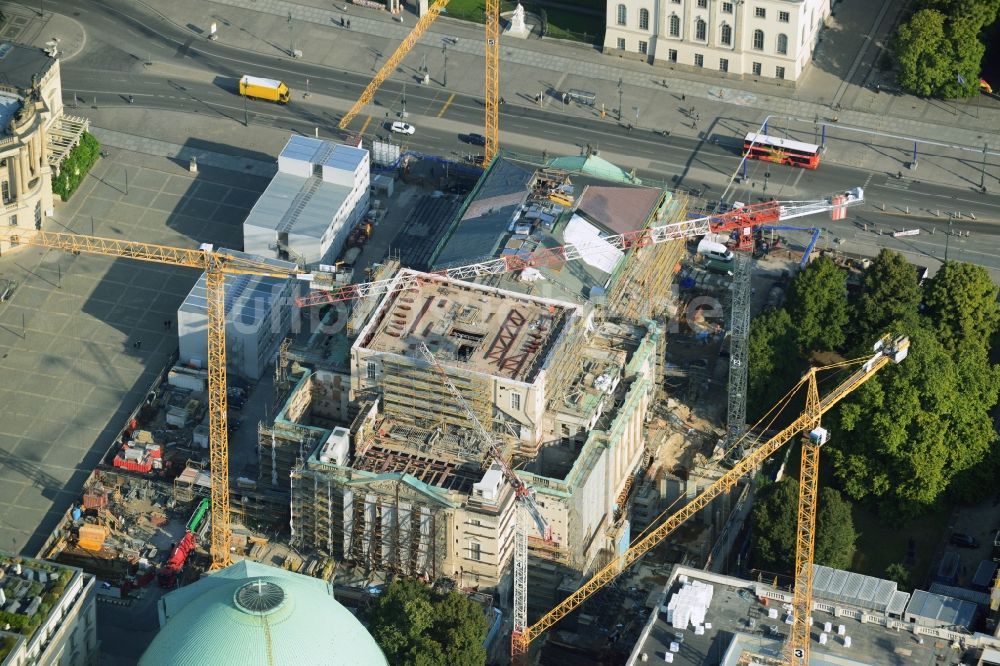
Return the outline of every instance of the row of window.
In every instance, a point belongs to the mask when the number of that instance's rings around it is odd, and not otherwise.
[[[720,29],[720,44],[727,46],[732,46],[732,30],[731,26],[723,24]],[[760,29],[754,31],[752,47],[754,50],[763,51],[765,43],[765,33]],[[778,35],[776,43],[776,53],[780,55],[787,55],[788,49],[788,36],[782,33]],[[695,40],[706,41],[707,26],[704,21],[698,20],[695,27]],[[671,21],[670,37],[680,37],[679,18],[676,25]],[[647,54],[648,42],[640,40],[638,52],[642,54]],[[626,50],[626,38],[617,38],[617,46],[619,50]],[[673,19],[678,17],[670,17]]]
[[[627,8],[625,4],[618,4],[616,13],[617,25],[622,26],[627,25]],[[644,30],[649,30],[649,19],[650,15],[648,9],[643,8],[639,10],[639,29]],[[732,2],[721,2],[721,12],[727,14],[732,14],[734,10],[734,6]],[[789,23],[790,19],[790,13],[786,11],[778,11],[778,18],[779,22]],[[766,8],[760,7],[754,8],[754,16],[757,18],[766,18],[767,12]],[[708,4],[708,0],[697,0],[697,4],[698,8],[707,8]],[[680,4],[682,0],[672,0],[673,4]]]
[[[695,67],[704,68],[704,54],[694,54],[693,62]],[[752,72],[754,76],[762,76],[762,63],[756,62],[752,62]],[[674,63],[678,63],[678,51],[674,49],[669,49],[667,60]],[[729,66],[729,60],[725,58],[720,58],[719,63],[719,71],[724,72],[728,72]],[[786,70],[781,66],[775,66],[775,78],[784,79]],[[639,53],[646,54],[648,49],[648,42],[639,41]],[[624,40],[619,40],[622,49]]]

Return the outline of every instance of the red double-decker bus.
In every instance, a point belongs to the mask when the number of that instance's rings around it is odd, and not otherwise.
[[[751,132],[746,135],[744,143],[743,153],[747,158],[755,159],[804,168],[813,169],[818,168],[820,146]]]

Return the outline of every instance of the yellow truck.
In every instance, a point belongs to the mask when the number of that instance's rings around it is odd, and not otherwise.
[[[248,98],[255,99],[262,99],[277,102],[283,104],[287,104],[290,100],[290,93],[286,84],[278,80],[250,76],[245,74],[240,80],[240,94]]]

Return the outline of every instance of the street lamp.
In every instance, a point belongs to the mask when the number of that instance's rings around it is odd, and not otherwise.
[[[944,262],[948,262],[948,254],[950,241],[950,237],[952,233],[953,220],[949,218],[948,231],[946,238],[946,246]]]
[[[985,179],[985,175],[986,163],[988,151],[988,143],[985,143],[983,150],[983,158],[981,174],[980,190],[984,193],[986,193]]]
[[[294,32],[292,24],[292,13],[290,12],[288,13],[287,22],[289,27],[290,35],[290,48],[289,53],[293,58],[295,54],[294,43]]]
[[[622,119],[622,109],[623,85],[623,81],[620,76],[618,83],[619,101],[617,112],[617,119],[620,123]]]
[[[447,87],[447,45],[446,43],[442,45],[442,49],[444,58],[443,77],[443,81],[442,83],[443,87]]]

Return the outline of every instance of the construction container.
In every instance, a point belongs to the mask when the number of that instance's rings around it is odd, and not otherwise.
[[[87,524],[80,527],[78,538],[78,545],[85,550],[97,551],[101,550],[106,539],[109,531],[106,526]]]
[[[166,423],[171,426],[182,428],[189,424],[189,413],[186,408],[176,407],[170,407],[167,412],[166,417]]]
[[[187,389],[196,392],[204,393],[207,389],[208,375],[207,371],[184,367],[184,366],[175,365],[168,373],[168,384],[175,387]]]

